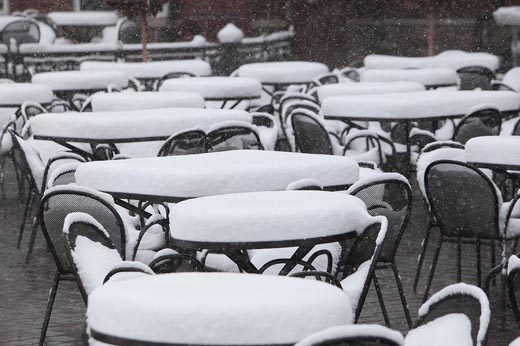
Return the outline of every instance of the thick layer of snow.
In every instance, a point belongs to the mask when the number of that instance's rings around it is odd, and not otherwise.
[[[0,16],[0,30],[2,30],[9,24],[13,22],[20,21],[25,21],[23,22],[30,21],[28,22],[32,21],[24,17],[18,16]]]
[[[520,26],[520,6],[503,6],[494,11],[493,15],[496,22],[503,25],[507,25]]]
[[[498,69],[500,61],[498,57],[489,53],[475,52],[468,52],[457,50],[445,51],[437,55],[428,57],[409,57],[382,55],[369,55],[364,58],[364,66],[369,69],[404,69],[417,68],[421,69],[428,68],[449,68],[455,70],[465,67],[472,66],[482,66],[494,71]]]
[[[471,335],[471,322],[465,314],[453,313],[442,316],[426,324],[413,329],[407,334],[405,341],[405,346],[437,346],[441,345],[446,346],[473,346],[473,341]]]
[[[314,333],[333,326],[353,323],[349,300],[340,289],[320,281],[277,276],[218,273],[174,273],[112,283],[97,290],[90,296],[87,311],[87,322],[90,329],[111,335],[144,341],[164,342],[178,344],[244,345],[253,344],[293,344]]]
[[[53,94],[51,89],[45,85],[41,85],[28,83],[0,83],[0,107],[4,107],[8,105],[20,105],[26,101],[30,101],[37,102],[41,104],[46,104],[52,102]]]
[[[510,343],[509,346],[520,346],[520,337],[517,338]]]
[[[227,23],[222,29],[218,31],[217,36],[219,42],[224,43],[233,43],[240,42],[244,37],[244,35],[243,31],[233,24],[231,23]]]
[[[307,187],[314,187],[323,188],[321,182],[315,179],[300,179],[289,184],[286,189],[289,190],[299,190],[303,189]]]
[[[479,331],[477,337],[477,346],[480,346],[484,341],[488,326],[489,326],[491,314],[488,297],[483,290],[476,286],[460,282],[456,284],[449,285],[433,295],[424,303],[423,303],[418,312],[419,317],[426,315],[434,304],[449,296],[456,294],[463,294],[475,297],[480,302],[481,308],[480,322]]]
[[[37,116],[32,119],[32,131],[35,136],[46,136],[68,138],[72,138],[77,141],[100,140],[122,140],[135,138],[160,137],[167,137],[180,131],[197,127],[205,130],[217,123],[228,120],[238,120],[252,123],[252,116],[248,112],[238,110],[203,109],[193,108],[164,108],[158,109],[117,112],[62,113],[48,114]]]
[[[502,112],[507,111],[517,111],[520,107],[520,99],[516,93],[511,91],[438,91],[432,90],[420,92],[368,95],[347,95],[327,98],[322,104],[322,113],[326,116],[336,116],[379,119],[410,119],[431,118],[449,116],[462,116],[470,112],[477,106],[487,104],[492,106]]]
[[[128,77],[123,73],[115,71],[62,71],[58,72],[51,72],[39,73],[32,76],[32,84],[41,84],[45,85],[54,91],[79,90],[93,90],[106,89],[108,85],[114,85],[120,88],[128,87]]]
[[[372,260],[368,260],[361,264],[356,271],[345,278],[340,282],[343,289],[349,298],[350,301],[353,308],[356,308],[358,304],[365,284],[367,280]]]
[[[458,75],[454,70],[446,68],[431,68],[427,69],[407,69],[403,70],[389,69],[367,69],[362,71],[360,79],[361,82],[384,82],[407,81],[420,83],[428,87],[435,86],[456,85],[458,82]]]
[[[404,339],[401,333],[393,330],[384,326],[373,324],[354,324],[356,325],[335,326],[316,333],[298,342],[295,346],[313,346],[319,344],[328,344],[338,340],[338,344],[342,344],[339,340],[369,337],[377,337],[393,341],[397,345],[404,345]]]
[[[268,192],[256,192],[204,197],[184,201],[174,205],[171,209],[170,218],[170,233],[172,238],[179,240],[202,242],[230,242],[234,243],[272,241],[288,241],[340,235],[353,231],[360,233],[370,224],[374,223],[374,219],[368,213],[364,204],[360,199],[344,194],[319,191],[272,191]]]
[[[118,18],[118,14],[114,11],[64,11],[62,12],[52,12],[48,13],[48,17],[55,23],[59,26],[105,26],[116,25]]]
[[[330,72],[327,66],[323,64],[314,62],[294,61],[288,61],[286,62],[276,62],[254,63],[242,65],[238,70],[238,75],[241,77],[249,77],[254,78],[263,83],[285,83],[289,84],[306,83],[321,75]]]
[[[120,93],[98,93],[92,96],[92,107],[94,112],[113,111],[126,111],[175,107],[198,108],[205,108],[204,98],[200,94],[184,92],[143,92],[131,93],[122,92]]]
[[[318,87],[317,91],[319,100],[322,101],[327,98],[336,96],[345,95],[376,94],[395,93],[401,92],[424,91],[425,87],[421,84],[416,82],[395,82],[391,83],[385,82],[361,82],[357,83],[351,83],[329,84]]]
[[[520,92],[520,67],[515,67],[511,69],[504,75],[504,76],[501,82],[506,85],[518,92]]]
[[[184,72],[193,74],[197,76],[207,76],[212,74],[211,67],[206,61],[195,59],[189,60],[174,60],[170,61],[140,62],[116,62],[88,61],[82,62],[80,66],[80,70],[85,71],[97,71],[101,70],[106,71],[116,71],[125,73],[127,76],[137,78],[160,78],[169,73],[176,72]]]
[[[88,43],[66,44],[46,44],[42,43],[29,43],[21,44],[19,48],[20,53],[24,54],[37,53],[75,53],[116,52],[118,49],[118,45],[114,43]]]
[[[297,153],[244,150],[182,156],[100,162],[91,162],[81,165],[76,172],[76,180],[78,184],[109,192],[124,192],[138,194],[147,194],[166,197],[194,197],[242,192],[284,190],[291,182],[306,178],[318,179],[324,186],[351,184],[358,180],[358,165],[354,160],[341,156],[306,154]],[[154,180],[153,185],[147,182]]]
[[[511,255],[508,260],[507,271],[508,276],[510,274],[512,270],[518,270],[520,267],[520,258],[515,255]]]
[[[161,86],[159,91],[191,92],[195,92],[200,94],[207,100],[231,99],[236,98],[260,98],[262,91],[262,86],[258,80],[251,78],[229,77],[197,77],[195,78],[177,78],[165,80]]]
[[[465,145],[466,159],[467,162],[480,163],[510,165],[516,165],[520,166],[520,137],[516,136],[483,136],[470,139]]]

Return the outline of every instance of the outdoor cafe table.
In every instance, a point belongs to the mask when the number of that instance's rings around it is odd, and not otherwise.
[[[170,216],[170,243],[176,248],[191,250],[208,250],[224,254],[242,270],[249,273],[261,273],[260,269],[254,265],[243,251],[257,249],[296,247],[296,251],[284,265],[279,274],[286,275],[317,245],[344,241],[350,238],[354,238],[377,220],[368,213],[365,204],[356,197],[345,194],[322,191],[265,191],[257,192],[228,194],[190,199],[171,206]]]
[[[110,84],[118,88],[126,88],[128,85],[128,77],[123,73],[115,71],[60,71],[58,72],[47,72],[35,74],[32,78],[32,84],[42,84],[48,87],[59,97],[63,99],[68,100],[76,93],[90,94],[101,91],[105,91]]]
[[[75,40],[85,39],[84,34],[89,33],[87,41],[104,27],[116,25],[119,18],[117,12],[113,11],[62,11],[58,12],[52,12],[48,13],[48,17],[55,23],[58,28],[63,30],[66,35]]]
[[[93,112],[101,112],[112,111],[110,112],[150,109],[178,107],[195,108],[205,108],[205,103],[204,99],[200,94],[184,92],[128,92],[107,93],[99,93],[92,95],[91,102]]]
[[[285,190],[290,183],[304,179],[316,179],[322,184],[325,190],[345,190],[359,178],[359,166],[355,160],[341,156],[323,155],[254,150],[241,150],[191,155],[149,158],[91,162],[80,165],[75,174],[77,184],[108,193],[118,198],[158,202],[178,202],[189,198],[243,192]]]
[[[385,82],[408,81],[421,83],[428,89],[433,89],[443,87],[457,87],[459,78],[457,74],[454,70],[446,68],[431,68],[429,69],[404,69],[400,70],[394,69],[368,69],[363,71],[360,78],[360,82]]]
[[[31,120],[31,129],[35,139],[52,140],[72,150],[87,155],[91,155],[73,144],[76,143],[86,143],[94,145],[101,143],[111,144],[122,143],[151,142],[164,141],[172,135],[181,131],[197,128],[207,132],[213,125],[227,121],[242,121],[252,124],[256,118],[248,112],[237,110],[204,109],[192,108],[163,108],[161,109],[140,110],[121,112],[95,112],[81,113],[75,112],[38,115]],[[260,133],[260,138],[265,147],[270,147],[275,139],[270,135],[272,128],[266,128],[266,133]]]
[[[344,95],[382,94],[389,93],[424,91],[425,87],[420,83],[414,82],[398,81],[396,82],[352,82],[346,83],[328,84],[320,86],[317,89],[318,100],[322,103],[325,98]]]
[[[466,161],[480,168],[486,168],[502,172],[505,172],[509,170],[520,171],[520,136],[483,136],[470,139],[465,145]]]
[[[260,99],[262,91],[262,86],[258,80],[252,78],[230,77],[190,77],[186,78],[177,78],[165,80],[158,91],[196,92],[202,95],[206,101],[222,101],[221,108],[224,108],[228,101],[235,101],[230,108],[234,108],[241,102],[247,100]]]
[[[498,109],[503,116],[517,115],[520,107],[520,99],[517,93],[508,91],[432,91],[371,95],[352,95],[327,98],[322,104],[322,110],[325,119],[342,121],[348,123],[354,121],[388,121],[404,123],[406,136],[407,156],[406,160],[410,160],[411,145],[409,136],[412,122],[420,120],[440,120],[461,118],[479,106],[494,107]]]
[[[96,341],[114,345],[132,345],[136,346],[153,345],[292,345],[309,335],[330,327],[353,323],[352,310],[348,297],[342,290],[332,285],[315,280],[267,275],[255,275],[224,273],[174,273],[152,276],[145,276],[119,281],[116,276],[90,295],[87,310],[87,320],[90,336]]]
[[[47,87],[48,86],[28,83],[2,83],[0,86],[0,125],[7,123],[11,118],[14,113],[24,102],[29,101],[35,102],[46,105],[52,102],[53,96],[52,90]]]

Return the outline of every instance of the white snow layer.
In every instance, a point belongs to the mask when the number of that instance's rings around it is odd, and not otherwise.
[[[118,19],[118,14],[114,11],[78,11],[80,12],[72,11],[64,11],[60,12],[52,12],[48,13],[48,17],[55,23],[59,26],[110,26],[116,24]]]
[[[90,328],[102,333],[139,340],[183,344],[243,345],[254,344],[292,344],[312,334],[329,327],[353,323],[351,309],[347,296],[338,288],[318,281],[276,276],[221,273],[174,273],[112,283],[97,290],[90,296],[87,311],[87,321]]]
[[[285,83],[289,84],[306,83],[321,75],[330,72],[327,66],[321,63],[300,61],[288,61],[286,62],[276,62],[254,63],[242,65],[238,70],[238,76],[243,77],[250,77],[258,80],[263,83]]]
[[[0,106],[14,105],[15,106],[21,105],[24,101],[30,101],[37,102],[41,104],[46,104],[52,102],[53,94],[51,89],[44,85],[33,84],[29,83],[0,83]]]
[[[520,268],[520,258],[515,255],[511,255],[508,260],[507,271],[508,276],[510,274],[512,270],[516,270]]]
[[[494,11],[493,15],[496,22],[503,25],[511,25],[516,26],[520,25],[520,6],[503,6]]]
[[[454,70],[446,68],[431,68],[427,69],[407,69],[403,70],[389,69],[366,69],[361,73],[360,82],[384,82],[407,81],[420,83],[426,86],[451,85],[456,85],[458,81],[458,75]]]
[[[123,73],[115,71],[60,71],[58,72],[46,72],[33,75],[32,80],[32,84],[43,84],[53,90],[89,90],[106,89],[110,85],[114,85],[120,88],[124,88],[128,86],[128,77]]]
[[[351,83],[329,84],[318,87],[317,91],[319,100],[322,101],[327,98],[330,97],[345,95],[378,94],[393,93],[419,91],[424,91],[425,87],[421,83],[413,82],[395,82],[391,83],[385,82],[361,82],[357,83]]]
[[[325,343],[334,342],[334,340],[338,340],[338,344],[341,344],[340,340],[353,338],[374,337],[378,337],[391,340],[397,345],[404,346],[404,339],[401,333],[393,330],[384,326],[373,324],[357,324],[353,325],[335,326],[313,334],[299,342],[294,346],[311,346]]]
[[[191,92],[139,92],[137,93],[97,93],[91,97],[92,107],[94,112],[111,111],[126,111],[175,107],[198,108],[205,108],[204,98],[199,94]]]
[[[482,66],[494,71],[498,68],[500,62],[498,57],[488,53],[476,52],[468,52],[457,50],[449,50],[434,56],[426,57],[408,57],[384,55],[369,55],[364,58],[364,66],[368,69],[411,69],[415,68],[419,69],[430,68],[447,68],[457,70],[464,67],[473,66]]]
[[[500,111],[514,111],[520,109],[520,99],[517,93],[510,91],[433,91],[371,95],[351,95],[331,97],[324,100],[322,104],[322,113],[326,116],[338,116],[364,118],[413,119],[442,117],[455,115],[462,116],[468,114],[474,107],[485,104],[489,104]]]
[[[457,313],[452,313],[437,318],[424,325],[415,328],[409,331],[405,340],[405,346],[473,346],[473,341],[471,335],[471,322],[466,315]]]
[[[244,37],[244,35],[243,31],[233,24],[231,23],[227,23],[222,29],[218,31],[217,36],[219,42],[224,43],[233,43],[240,42]]]
[[[308,154],[253,150],[241,150],[215,153],[168,157],[91,162],[80,165],[75,176],[78,184],[90,187],[101,191],[122,192],[174,197],[195,197],[242,192],[284,190],[291,182],[306,178],[318,179],[324,186],[351,184],[358,180],[358,165],[354,160],[340,156]],[[149,185],[148,181],[155,181]]]
[[[251,78],[229,77],[193,77],[189,78],[177,78],[165,80],[161,86],[159,91],[192,92],[199,93],[206,99],[216,99],[250,98],[259,98],[262,91],[262,86],[258,80]]]
[[[495,164],[510,165],[520,165],[520,137],[516,136],[483,136],[470,139],[465,146],[466,162]]]
[[[86,53],[90,52],[94,53],[97,52],[118,51],[118,45],[114,43],[78,43],[72,44],[64,43],[46,44],[42,43],[25,43],[20,45],[19,48],[20,53],[28,54],[31,53]]]
[[[515,67],[511,69],[504,75],[504,76],[501,82],[515,90],[516,92],[520,92],[520,67]]]
[[[178,72],[182,72],[191,73],[197,76],[207,76],[212,74],[211,67],[206,61],[195,59],[191,59],[187,60],[158,61],[150,62],[113,62],[91,61],[86,61],[81,63],[80,68],[81,71],[116,71],[124,73],[129,77],[140,78],[160,78],[169,73]]]

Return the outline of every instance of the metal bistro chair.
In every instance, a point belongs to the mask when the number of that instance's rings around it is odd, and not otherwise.
[[[311,335],[298,342],[295,346],[404,346],[404,339],[401,333],[380,325],[370,324],[354,324],[356,325],[335,326]]]
[[[427,200],[434,218],[440,230],[440,234],[425,290],[423,301],[427,299],[442,245],[446,242],[457,243],[457,281],[461,282],[461,243],[476,245],[477,269],[477,285],[482,286],[481,269],[481,246],[491,246],[493,260],[496,241],[504,241],[518,238],[518,231],[507,226],[507,218],[515,204],[510,205],[507,213],[501,212],[503,207],[498,189],[491,180],[481,171],[468,164],[459,161],[449,160],[440,160],[432,163],[426,168],[424,181]],[[510,236],[506,231],[512,231]]]
[[[487,68],[482,66],[468,66],[457,70],[457,73],[461,81],[460,90],[473,90],[477,88],[484,90],[492,90],[492,81],[496,78],[493,72]]]
[[[158,91],[164,82],[165,81],[169,79],[181,78],[188,77],[196,77],[196,75],[192,73],[188,72],[170,72],[158,79],[153,87],[154,90]]]
[[[392,269],[405,315],[409,328],[413,327],[407,303],[395,258],[402,236],[407,226],[411,214],[412,200],[412,191],[409,183],[405,177],[396,173],[382,173],[375,178],[370,178],[368,182],[361,181],[353,185],[347,192],[352,195],[361,199],[366,205],[369,213],[374,216],[380,215],[386,217],[388,221],[388,228],[384,244],[383,245],[376,269]],[[385,322],[389,326],[389,321],[388,316],[376,274],[374,273],[374,284],[380,305],[382,309]]]
[[[0,33],[1,37],[0,41],[6,45],[7,45],[9,51],[8,54],[7,63],[12,64],[13,74],[16,74],[16,66],[23,64],[23,57],[18,52],[18,48],[21,44],[30,43],[38,43],[40,40],[40,29],[37,23],[30,20],[20,19],[7,24]],[[7,74],[10,68],[6,68]]]
[[[209,132],[206,137],[207,138],[208,152],[235,150],[264,150],[262,143],[256,130],[250,123],[240,122],[228,123],[230,124],[225,123],[221,125],[214,126]]]
[[[139,25],[135,21],[128,19],[126,19],[119,23],[118,34],[118,40],[125,44],[133,44],[141,42],[141,30]]]
[[[189,155],[187,154],[198,154],[207,152],[207,141],[205,132],[201,130],[189,130],[187,131],[182,131],[173,135],[165,141],[165,142],[161,147],[157,155],[158,156]]]
[[[40,337],[40,346],[44,342],[58,287],[60,280],[74,280],[74,271],[67,257],[66,241],[62,234],[66,216],[73,212],[83,212],[89,214],[101,223],[112,239],[122,258],[126,258],[126,231],[122,218],[114,207],[113,202],[109,196],[87,188],[68,185],[70,186],[58,186],[47,190],[41,201],[39,211],[39,218],[43,235],[56,264],[56,271],[51,288]]]
[[[500,112],[496,109],[492,108],[487,108],[472,112],[463,117],[457,125],[454,131],[453,140],[458,142],[464,144],[471,138],[482,136],[499,135],[501,130],[502,120]]]

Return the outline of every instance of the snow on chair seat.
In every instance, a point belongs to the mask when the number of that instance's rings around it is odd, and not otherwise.
[[[474,344],[471,335],[471,331],[472,327],[471,322],[465,314],[457,313],[452,313],[440,317],[420,326],[410,330],[406,337],[404,345],[407,346],[420,346],[424,345],[435,346],[473,346]]]
[[[332,327],[311,335],[297,343],[295,346],[325,346],[356,345],[359,343],[371,345],[386,346],[404,346],[404,339],[401,333],[380,325],[372,324],[357,324],[353,325],[339,326]]]
[[[92,112],[101,112],[112,111],[116,112],[146,109],[167,108],[175,107],[196,108],[204,108],[204,98],[199,94],[195,92],[151,92],[125,93],[98,93],[93,95],[91,99],[92,107]]]
[[[273,276],[220,273],[175,273],[111,283],[97,290],[90,296],[87,311],[87,319],[91,337],[98,342],[111,337],[147,342],[155,342],[167,345],[189,344],[248,345],[294,344],[309,335],[329,327],[353,323],[349,300],[340,289],[331,285],[302,279]]]

